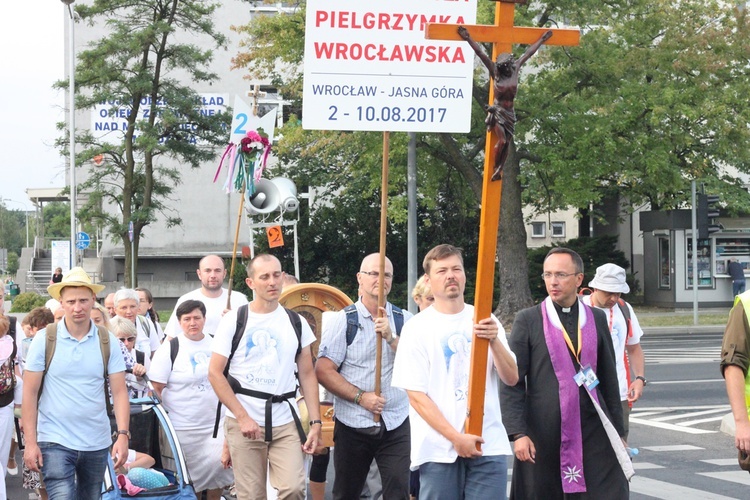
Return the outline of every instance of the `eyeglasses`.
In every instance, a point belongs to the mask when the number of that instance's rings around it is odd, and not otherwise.
[[[124,343],[129,342],[135,342],[136,338],[137,337],[133,336],[131,337],[123,338],[119,338],[120,341]]]
[[[360,274],[364,274],[372,277],[379,278],[381,274],[377,271],[371,271],[367,272],[363,271],[360,271]],[[388,272],[384,273],[384,277],[387,279],[392,279],[394,274],[390,273],[386,273]]]
[[[541,276],[544,280],[548,280],[554,277],[555,279],[560,280],[564,280],[568,278],[569,277],[577,275],[581,273],[560,273],[562,272],[555,273],[545,272],[541,274]]]

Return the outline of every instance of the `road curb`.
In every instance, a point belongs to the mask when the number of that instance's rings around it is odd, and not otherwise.
[[[688,335],[695,334],[714,334],[718,333],[723,334],[725,325],[685,325],[681,326],[671,326],[649,327],[641,327],[645,335],[667,335],[684,334]]]

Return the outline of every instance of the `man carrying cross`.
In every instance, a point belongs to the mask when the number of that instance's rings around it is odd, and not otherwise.
[[[504,330],[495,316],[489,316],[475,323],[473,306],[464,302],[466,279],[461,250],[451,245],[441,244],[429,251],[423,261],[426,278],[434,297],[433,305],[417,315],[404,326],[403,335],[394,365],[393,385],[406,390],[411,404],[412,436],[411,467],[420,470],[420,498],[439,499],[505,499],[507,477],[507,456],[512,453],[502,421],[498,392],[500,381],[514,385],[519,377],[513,353],[509,349]],[[481,437],[465,430],[468,401],[469,367],[469,348],[478,339],[489,340],[491,356],[483,368],[488,394],[483,407],[484,418]]]

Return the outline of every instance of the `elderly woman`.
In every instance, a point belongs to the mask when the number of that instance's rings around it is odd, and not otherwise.
[[[142,376],[146,374],[150,364],[150,358],[140,351],[135,348],[135,344],[137,333],[135,325],[130,320],[117,316],[110,321],[110,330],[118,339],[125,348],[127,352],[135,361],[131,372],[126,374],[126,382],[131,399],[143,397],[148,393],[148,387]]]
[[[115,293],[114,300],[114,304],[115,312],[117,317],[122,317],[133,322],[137,329],[136,349],[141,351],[152,357],[153,353],[158,349],[161,343],[157,332],[150,320],[138,315],[140,300],[138,293],[132,289],[120,289]]]
[[[212,438],[215,416],[213,409],[218,405],[218,399],[208,380],[208,369],[211,352],[211,337],[203,333],[206,309],[202,301],[188,300],[178,306],[175,313],[184,334],[165,342],[152,359],[149,375],[155,390],[168,412],[184,453],[190,474],[197,492],[207,491],[208,500],[219,500],[223,488],[233,483],[233,471],[224,468],[221,461],[224,442],[223,425],[219,425],[219,433],[216,439]]]

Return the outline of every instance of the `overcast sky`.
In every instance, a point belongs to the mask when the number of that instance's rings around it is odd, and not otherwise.
[[[54,81],[64,78],[64,5],[58,0],[23,0],[4,3],[2,28],[0,32],[0,45],[2,52],[0,59],[0,94],[3,99],[3,113],[0,122],[0,197],[21,203],[6,202],[6,207],[12,210],[32,207],[25,190],[31,188],[65,187],[65,161],[54,147],[55,139],[62,133],[56,130],[56,122],[64,120],[65,93],[56,91],[51,88]]]

